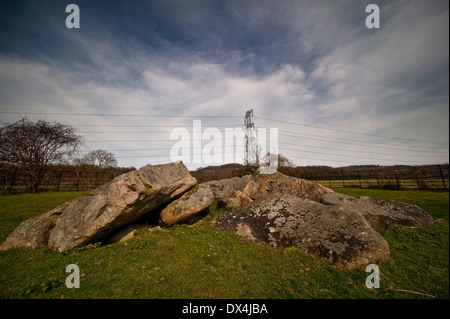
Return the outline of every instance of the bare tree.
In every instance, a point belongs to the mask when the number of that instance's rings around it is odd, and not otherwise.
[[[78,150],[82,140],[81,136],[76,134],[76,129],[70,125],[54,122],[52,123],[45,120],[40,120],[36,122],[32,122],[25,117],[14,123],[7,124],[0,128],[0,163],[16,165],[19,165],[29,180],[29,189],[33,192],[37,192],[39,185],[45,177],[49,170],[49,165],[66,163],[69,157],[74,156]]]
[[[101,169],[109,167],[117,167],[118,163],[113,153],[108,152],[100,149],[101,150],[97,150],[91,151],[84,156],[83,157],[80,162],[83,164],[88,165],[98,166]]]
[[[278,167],[294,167],[294,162],[282,154],[279,153],[278,156]]]
[[[273,160],[274,155],[276,160],[277,158],[277,164],[278,168],[283,167],[294,167],[294,165],[293,161],[289,159],[284,155],[280,153],[276,154],[272,153],[268,151],[265,156],[265,163],[266,165],[270,165],[270,161]]]

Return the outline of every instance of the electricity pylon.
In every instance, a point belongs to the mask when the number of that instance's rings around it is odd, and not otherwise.
[[[249,155],[253,150],[254,143],[256,134],[255,133],[254,123],[253,123],[251,118],[253,117],[253,109],[246,111],[245,118],[244,117],[245,133],[245,159],[247,166],[250,162],[249,157]]]

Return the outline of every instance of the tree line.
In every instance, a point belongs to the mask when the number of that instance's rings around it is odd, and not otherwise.
[[[41,119],[34,122],[25,117],[15,122],[5,124],[0,129],[0,171],[6,176],[10,176],[13,180],[19,168],[21,173],[25,178],[28,191],[37,192],[40,186],[58,167],[72,170],[78,175],[84,173],[111,170],[115,173],[135,168],[124,169],[117,167],[118,163],[113,154],[103,150],[93,150],[84,155],[79,157],[83,140],[74,127],[64,123],[52,122]]]

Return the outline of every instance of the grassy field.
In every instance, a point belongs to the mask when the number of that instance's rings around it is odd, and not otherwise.
[[[349,179],[341,180],[343,179],[327,180],[318,180],[317,183],[330,188],[343,188],[341,187],[360,188],[378,189],[387,190],[416,190],[420,189],[429,190],[444,190],[444,182],[447,190],[449,185],[449,179],[445,177],[444,181],[435,178],[426,180],[427,179],[421,180],[420,184],[414,179],[409,179],[403,178],[399,180],[399,185],[395,179],[381,179],[377,181],[377,179],[367,179],[365,178],[360,180],[358,179]]]
[[[449,192],[417,191],[388,191],[346,188],[334,190],[350,195],[357,196],[365,195],[415,203],[440,220],[439,224],[419,229],[398,228],[380,232],[390,245],[391,259],[380,266],[381,277],[379,290],[365,288],[365,280],[368,274],[363,271],[348,271],[336,268],[301,252],[298,248],[273,249],[266,245],[249,242],[230,232],[218,231],[211,222],[214,216],[222,212],[210,207],[204,221],[192,227],[182,225],[153,232],[140,230],[135,238],[123,243],[118,243],[106,246],[93,245],[62,254],[53,251],[47,248],[36,251],[21,249],[12,249],[0,252],[0,298],[216,298],[449,298]],[[83,193],[55,193],[27,194],[0,197],[0,242],[4,241],[9,233],[23,220],[50,210],[59,204]],[[78,264],[81,275],[79,289],[69,289],[64,285],[68,274],[65,270],[68,264]]]

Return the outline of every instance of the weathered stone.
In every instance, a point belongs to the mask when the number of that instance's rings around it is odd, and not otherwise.
[[[243,193],[253,200],[262,197],[266,197],[275,194],[290,194],[298,197],[315,201],[319,201],[322,195],[328,193],[332,193],[333,191],[319,184],[302,179],[285,175],[276,171],[274,174],[254,175],[248,183],[243,191]]]
[[[328,205],[334,205],[338,207],[341,207],[346,210],[358,212],[362,214],[373,228],[378,229],[388,229],[395,225],[399,225],[413,227],[423,226],[436,223],[436,219],[417,206],[412,204],[377,198],[373,198],[365,196],[358,199],[354,197],[337,193],[331,193],[329,194],[324,194],[321,199],[321,203]]]
[[[385,260],[389,258],[389,250],[388,243],[377,232],[373,230],[363,216],[357,212],[343,209],[339,207],[324,205],[320,203],[290,195],[272,195],[254,201],[240,210],[228,211],[218,216],[215,223],[221,229],[232,230],[253,241],[264,242],[274,247],[296,246],[303,251],[325,259],[333,264],[344,266],[349,269],[362,269],[369,264]]]
[[[227,207],[237,208],[241,206],[241,201],[239,198],[235,197],[231,197],[229,198],[224,198],[217,200],[217,204],[216,208],[219,209],[221,209]]]
[[[164,226],[170,226],[184,221],[195,215],[208,207],[213,203],[214,199],[214,195],[210,188],[204,185],[200,185],[199,187],[190,191],[186,193],[178,199],[174,201],[164,208],[161,212],[159,217],[160,223]]]
[[[140,230],[144,229],[149,231],[150,232],[157,230],[159,230],[162,228],[159,226],[151,226],[144,224],[134,224],[126,226],[125,227],[113,233],[109,236],[106,238],[105,243],[107,244],[111,244],[119,242],[124,242],[132,238],[134,238],[136,230]]]
[[[235,198],[239,199],[241,206],[251,203],[253,200],[248,196],[241,191],[240,190],[236,190],[234,193]]]
[[[180,162],[151,166],[124,174],[117,177],[112,181],[70,202],[64,211],[57,220],[54,228],[50,230],[50,235],[48,243],[50,247],[62,252],[93,242],[98,241],[114,231],[137,220],[161,205],[171,201],[190,189],[196,184],[196,179],[192,177],[186,167]]]
[[[227,198],[234,197],[234,192],[238,190],[243,191],[247,184],[250,179],[250,176],[245,176],[241,178],[236,177],[214,181],[211,181],[200,184],[201,185],[205,185],[210,187],[213,193],[216,200]]]
[[[236,190],[235,192],[234,190],[234,197],[224,198],[218,199],[217,202],[217,209],[221,209],[226,207],[237,208],[241,207],[253,201],[252,200],[251,198],[250,198],[241,191],[240,190]]]
[[[130,225],[125,227],[114,233],[106,238],[106,243],[109,244],[126,241],[134,237],[134,232],[141,227],[137,224],[133,225]]]
[[[5,250],[14,247],[24,247],[34,249],[38,249],[47,245],[50,230],[54,227],[59,216],[63,213],[70,203],[71,202],[67,202],[44,214],[30,218],[21,223],[7,238],[5,242],[0,245],[0,250]]]

